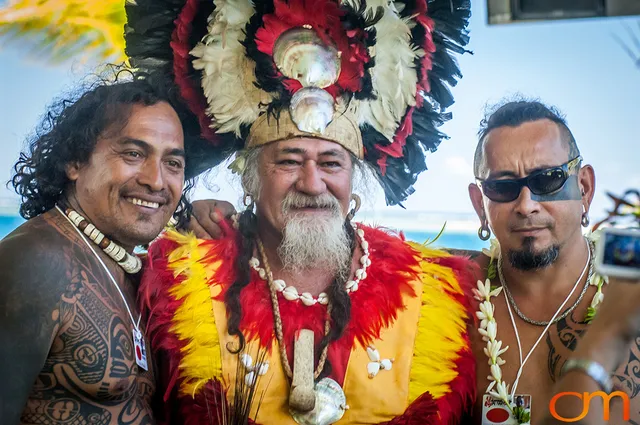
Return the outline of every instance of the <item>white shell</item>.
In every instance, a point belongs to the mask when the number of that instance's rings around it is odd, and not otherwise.
[[[366,348],[366,349],[369,359],[373,362],[379,362],[380,360],[380,355],[378,350],[373,347],[370,346]]]
[[[317,302],[323,305],[327,305],[328,303],[328,296],[327,294],[323,292],[324,293],[320,293]]]
[[[265,363],[260,363],[258,368],[257,369],[257,374],[261,376],[266,374],[269,368],[269,363],[267,362],[263,362]]]
[[[368,250],[369,246],[368,242],[366,241],[362,241],[361,244],[362,249],[366,251]]]
[[[307,306],[309,306],[313,305],[317,302],[309,292],[305,292],[300,295],[300,299],[303,304]]]
[[[365,273],[366,272],[362,269],[357,269],[355,272],[355,274],[356,278],[361,279],[365,278],[363,276]]]
[[[329,378],[324,378],[315,385],[315,406],[313,410],[309,412],[302,412],[290,410],[291,415],[296,422],[301,425],[328,425],[333,424],[339,421],[348,407],[344,392],[337,382]]]
[[[261,267],[258,271],[260,278],[264,280],[266,279],[266,271],[262,268]]]
[[[350,291],[353,292],[357,291],[359,286],[358,281],[355,281],[355,284],[351,287]]]
[[[286,284],[284,280],[278,279],[273,281],[274,286],[276,290],[276,291],[281,292],[286,288]]]
[[[367,267],[371,266],[372,263],[370,259],[368,257],[365,265]]]
[[[363,236],[364,238],[364,231],[361,229],[357,229],[357,235],[362,238]]]
[[[356,285],[356,282],[352,280],[347,282],[345,287],[347,290],[351,290],[354,285]],[[356,270],[356,277],[357,275],[358,274]]]
[[[390,370],[392,367],[392,361],[389,359],[384,359],[380,362],[381,364],[381,368],[385,370]]]
[[[300,297],[298,293],[296,288],[292,286],[289,286],[284,289],[282,293],[283,293],[284,298],[290,301],[294,301],[298,299]]]
[[[363,265],[367,265],[366,264],[368,260],[368,256],[367,255],[363,255],[360,259],[360,263]]]
[[[365,280],[367,277],[368,276],[365,270],[363,270],[362,275],[360,279],[361,280]]]
[[[332,46],[326,45],[312,28],[293,28],[281,34],[275,42],[273,50],[273,58],[279,70],[287,77],[298,80],[304,87],[314,86],[322,88],[327,87],[336,82],[340,74],[341,62],[337,50]]]
[[[289,109],[292,119],[300,131],[308,133],[317,134],[324,134],[326,128],[333,119],[335,102],[333,98],[329,93],[322,89],[313,87],[306,87],[299,90],[292,96]]]
[[[372,362],[368,363],[367,368],[369,378],[371,378],[375,377],[378,373],[380,369],[380,363],[378,362]]]
[[[254,269],[258,267],[260,263],[258,259],[254,257],[252,257],[249,261],[249,265]]]
[[[241,357],[241,361],[245,368],[250,371],[253,370],[253,361],[252,357],[248,354],[244,353]]]
[[[253,386],[257,377],[253,371],[251,371],[245,375],[245,382],[247,386]]]

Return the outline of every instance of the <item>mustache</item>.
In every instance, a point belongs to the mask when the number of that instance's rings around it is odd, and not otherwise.
[[[340,212],[340,204],[336,197],[328,193],[325,193],[321,195],[311,196],[295,192],[289,192],[285,197],[282,203],[282,210],[284,214],[288,213],[291,209],[304,208],[312,208],[327,209]]]
[[[126,197],[150,197],[154,199],[158,202],[162,204],[166,204],[170,202],[171,198],[170,194],[168,190],[164,188],[159,191],[152,191],[147,188],[125,188],[120,191],[121,196]],[[163,200],[160,202],[158,201]]]
[[[512,221],[509,225],[509,230],[514,231],[526,228],[553,228],[554,224],[550,221],[544,221],[532,220],[528,219],[526,220],[516,221]]]

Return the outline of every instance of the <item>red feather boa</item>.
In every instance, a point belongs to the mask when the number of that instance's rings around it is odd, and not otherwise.
[[[370,242],[370,257],[372,261],[367,278],[356,292],[352,294],[352,318],[343,336],[329,347],[329,358],[333,367],[331,376],[339,382],[343,382],[350,350],[355,340],[365,346],[378,337],[382,329],[393,324],[399,310],[403,308],[402,295],[416,296],[410,282],[416,278],[417,254],[404,242],[404,238],[391,235],[384,230],[365,227],[365,233]],[[167,295],[168,289],[181,281],[175,279],[167,266],[168,255],[177,247],[175,242],[164,239],[153,244],[149,251],[148,264],[143,277],[140,290],[141,309],[148,317],[147,330],[154,353],[164,352],[163,361],[168,363],[168,373],[163,385],[165,402],[172,401],[179,378],[179,350],[184,344],[170,331],[174,313],[181,303]],[[450,384],[452,391],[436,400],[427,392],[415,400],[404,413],[385,424],[390,425],[428,424],[453,425],[459,423],[461,416],[472,404],[475,397],[475,360],[469,346],[469,339],[465,336],[466,346],[456,363],[458,375]],[[270,347],[274,334],[272,310],[267,286],[254,271],[251,282],[241,293],[242,306],[252,306],[243,310],[241,328],[247,339],[257,338],[263,346]],[[279,294],[281,314],[284,319],[284,341],[292,341],[297,329],[312,327],[318,342],[323,334],[323,320],[326,308],[318,304],[310,307],[287,301]],[[223,260],[214,277],[215,281],[232,283],[235,278],[235,259],[238,254],[237,234],[227,231],[227,237],[214,241],[200,241],[201,245],[209,247],[207,259]],[[206,423],[217,424],[217,420],[212,420],[206,403],[219,398],[221,390],[219,382],[210,382],[205,390],[197,394],[195,398],[181,397],[179,409],[184,415],[186,425]],[[430,260],[453,269],[465,294],[451,294],[471,312],[471,288],[475,280],[473,264],[462,257],[443,257]],[[288,344],[289,355],[292,359],[292,344]],[[226,287],[219,296],[223,300]],[[175,353],[167,359],[166,353]]]

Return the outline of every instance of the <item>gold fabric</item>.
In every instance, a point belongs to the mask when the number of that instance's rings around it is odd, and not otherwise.
[[[379,352],[382,358],[394,359],[392,370],[382,370],[373,378],[368,377],[367,365],[370,361],[365,347],[355,342],[350,354],[343,386],[349,408],[338,424],[377,424],[388,421],[404,413],[409,404],[409,385],[414,345],[420,313],[422,285],[420,279],[412,282],[415,291],[418,296],[403,295],[404,310],[398,310],[398,316],[391,327],[382,330],[380,339],[375,340],[372,344]],[[296,425],[289,412],[288,403],[290,384],[282,366],[277,343],[274,337],[274,344],[264,360],[269,361],[269,369],[266,375],[258,381],[257,392],[262,398],[256,422],[260,424]],[[235,382],[237,367],[238,355],[230,353],[226,348],[228,343],[233,347],[237,346],[237,338],[230,336],[227,330],[227,313],[225,304],[215,299],[219,292],[216,285],[211,285],[211,292],[213,311],[220,341],[223,376],[227,384]],[[248,341],[247,350],[255,360],[257,349],[256,342]],[[257,403],[252,406],[251,418],[255,417]]]

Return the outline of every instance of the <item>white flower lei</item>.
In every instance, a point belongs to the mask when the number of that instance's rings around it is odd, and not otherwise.
[[[513,414],[513,408],[507,385],[502,379],[502,373],[500,367],[506,363],[500,356],[507,351],[509,347],[502,348],[502,341],[496,339],[497,335],[497,323],[494,316],[494,306],[491,302],[491,298],[499,295],[503,288],[499,287],[492,290],[490,284],[490,279],[486,279],[484,283],[478,279],[477,285],[477,289],[473,289],[474,298],[480,302],[479,311],[475,313],[477,317],[481,322],[478,331],[482,336],[482,338],[487,344],[483,351],[489,360],[491,374],[487,377],[490,382],[485,392],[492,396],[505,402]]]

